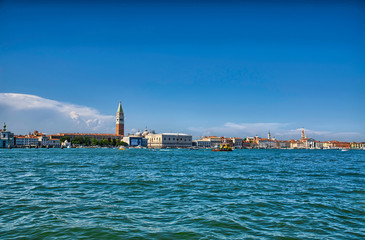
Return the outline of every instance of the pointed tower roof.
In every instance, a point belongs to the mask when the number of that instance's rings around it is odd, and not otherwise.
[[[121,100],[118,107],[117,113],[123,113],[124,115],[123,109],[121,104]]]

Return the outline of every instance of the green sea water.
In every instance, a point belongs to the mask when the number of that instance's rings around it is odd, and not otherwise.
[[[232,152],[212,152],[208,150],[163,150],[131,149],[123,151],[114,149],[1,149],[0,154],[0,239],[7,239],[365,239],[365,151],[355,150],[344,152],[337,150],[236,150]]]

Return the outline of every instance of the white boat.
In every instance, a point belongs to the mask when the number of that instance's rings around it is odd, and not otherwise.
[[[340,150],[344,152],[346,151],[348,151],[350,150],[346,148],[344,148],[342,149]]]

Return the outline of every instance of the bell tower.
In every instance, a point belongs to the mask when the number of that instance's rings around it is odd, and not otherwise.
[[[302,129],[301,140],[307,139],[306,138],[308,137],[306,137],[304,128]]]
[[[120,101],[117,112],[116,119],[116,135],[120,135],[124,136],[124,114],[123,109],[121,103],[121,101]]]

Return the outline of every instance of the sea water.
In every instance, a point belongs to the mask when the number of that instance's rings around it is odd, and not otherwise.
[[[165,150],[131,149],[123,151],[116,149],[1,149],[0,154],[0,239],[7,239],[247,239],[365,239],[365,151],[355,150],[344,152],[337,150],[237,150],[230,152],[212,152],[208,150]]]

